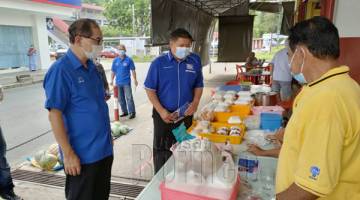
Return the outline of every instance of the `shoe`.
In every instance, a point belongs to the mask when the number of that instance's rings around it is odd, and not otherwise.
[[[120,117],[124,117],[128,116],[127,112],[126,114],[124,113],[125,114],[121,114]]]
[[[7,193],[0,193],[0,197],[5,200],[23,200],[22,198],[15,194],[13,190],[12,190]]]
[[[136,115],[135,113],[131,113],[129,117],[129,119],[133,119],[137,116]]]

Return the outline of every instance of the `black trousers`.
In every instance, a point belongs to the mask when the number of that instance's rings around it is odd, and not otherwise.
[[[175,123],[168,124],[163,121],[159,113],[154,109],[153,110],[153,117],[154,129],[153,152],[153,157],[155,174],[157,173],[170,157],[171,157],[172,153],[170,150],[171,146],[176,143],[176,140],[172,132],[172,130],[178,127],[183,121],[188,129],[191,126],[192,122],[193,116],[190,116],[186,117],[182,120],[174,124]]]
[[[97,162],[91,164],[87,164],[81,165],[81,174],[78,176],[73,176],[67,175],[66,178],[65,191],[65,195],[67,200],[106,200],[109,198],[110,190],[111,171],[113,160],[113,156],[109,156]]]

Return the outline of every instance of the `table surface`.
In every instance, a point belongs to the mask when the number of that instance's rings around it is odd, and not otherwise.
[[[160,183],[165,180],[166,175],[170,173],[173,169],[174,165],[174,160],[173,155],[165,164],[161,169],[152,179],[136,199],[139,200],[161,200]],[[269,190],[264,190],[264,184],[262,181],[258,180],[247,179],[242,177],[241,184],[238,196],[238,200],[245,199],[247,194],[254,193],[259,196],[264,200],[270,200],[274,199],[275,193],[273,188]],[[257,156],[255,156],[247,152],[247,145],[244,141],[241,145],[233,145],[233,146],[236,162],[240,155],[242,156],[246,156],[250,159],[255,159],[259,161],[259,169],[265,168],[270,171],[275,175],[277,162],[276,158]],[[273,148],[273,145],[262,146],[263,149],[269,149]],[[258,177],[260,177],[258,172]]]

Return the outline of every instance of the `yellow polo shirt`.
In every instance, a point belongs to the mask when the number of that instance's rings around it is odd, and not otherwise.
[[[319,199],[338,200],[360,200],[360,86],[348,74],[349,68],[345,66],[340,66],[329,71],[318,80],[311,83],[304,87],[295,100],[293,107],[293,114],[286,128],[283,145],[280,153],[277,171],[276,184],[276,193],[280,193],[287,189],[293,183],[305,190],[320,197]]]

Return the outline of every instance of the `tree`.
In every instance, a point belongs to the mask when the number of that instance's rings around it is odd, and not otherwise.
[[[98,6],[104,5],[106,1],[104,0],[82,0],[82,3],[86,3],[100,5]]]
[[[104,14],[110,23],[110,26],[117,28],[122,36],[145,36],[150,34],[150,0],[110,0],[105,3],[105,10]]]
[[[263,12],[255,11],[255,12],[251,13],[256,15],[254,21],[254,32],[253,34],[255,38],[260,38],[265,33],[276,33],[280,25],[279,22],[279,17],[281,17],[281,15],[279,14]]]

